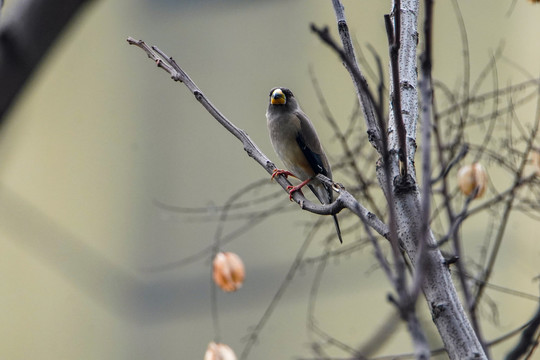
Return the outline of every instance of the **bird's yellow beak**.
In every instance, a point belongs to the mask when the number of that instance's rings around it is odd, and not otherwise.
[[[285,95],[281,89],[277,89],[273,91],[271,95],[271,104],[276,105],[284,104],[286,103],[286,99]]]

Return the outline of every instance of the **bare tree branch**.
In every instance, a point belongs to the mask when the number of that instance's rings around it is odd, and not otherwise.
[[[540,333],[537,334],[540,328],[540,305],[539,307],[527,326],[523,331],[519,342],[512,351],[507,354],[505,360],[518,360],[530,350],[538,345],[538,336],[540,336]]]
[[[344,8],[340,0],[332,0],[334,10],[339,34],[342,42],[343,50],[336,50],[339,48],[332,42],[326,42],[337,51],[352,79],[364,116],[366,123],[369,140],[376,149],[381,149],[380,141],[382,136],[380,132],[384,130],[378,126],[378,120],[383,118],[383,109],[375,103],[367,82],[358,65],[344,12]],[[318,30],[312,24],[312,30],[316,31],[324,42],[325,40],[325,34]]]
[[[89,0],[18,0],[9,13],[3,15],[0,27],[0,78],[2,82],[0,89],[0,126],[6,114],[20,92],[38,66],[44,56],[71,20]]]
[[[406,139],[407,135],[404,122],[401,101],[400,62],[401,32],[401,0],[395,0],[393,12],[395,14],[393,23],[389,14],[384,16],[389,46],[391,74],[391,102],[390,104],[395,121],[399,146],[400,176],[406,179],[408,174],[407,165],[407,148]]]
[[[422,287],[427,300],[431,307],[434,321],[438,328],[447,350],[451,359],[461,359],[476,356],[480,358],[486,358],[482,348],[470,324],[458,299],[456,291],[450,278],[444,260],[438,250],[426,251],[426,277]],[[420,196],[412,178],[412,186],[406,187],[404,191],[396,193],[395,199],[392,193],[384,183],[388,182],[388,175],[396,176],[401,173],[396,165],[397,151],[392,151],[385,161],[385,155],[386,148],[382,131],[385,127],[379,125],[381,132],[381,146],[375,148],[383,155],[383,166],[379,166],[378,177],[387,198],[390,210],[390,227],[392,235],[392,208],[396,207],[396,218],[400,240],[414,265],[418,265],[418,241],[421,237],[421,219],[415,214],[421,214]],[[417,113],[416,68],[416,45],[417,41],[416,22],[418,3],[414,1],[409,1],[398,10],[405,14],[406,24],[401,31],[401,37],[405,36],[408,46],[400,58],[400,84],[399,89],[406,93],[406,101],[407,107],[403,109],[406,114],[407,140],[411,146],[407,147],[411,176],[414,176],[414,161]],[[350,61],[345,60],[341,50],[329,40],[328,31],[318,31],[319,36],[333,48],[340,56],[346,65],[350,67]],[[393,148],[398,146],[395,127],[391,125],[389,132],[392,137],[390,143]],[[430,231],[427,241],[428,246],[434,246],[436,243]],[[341,25],[346,22],[343,16],[338,16],[339,28],[348,28]],[[407,292],[398,291],[405,300]],[[419,349],[417,355],[426,353]]]

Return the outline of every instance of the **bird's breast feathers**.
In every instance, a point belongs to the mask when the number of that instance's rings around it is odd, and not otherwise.
[[[269,118],[270,139],[275,150],[287,169],[300,179],[305,180],[314,175],[316,175],[305,156],[297,141],[298,132],[300,128],[300,120],[295,116],[279,116],[281,117]]]

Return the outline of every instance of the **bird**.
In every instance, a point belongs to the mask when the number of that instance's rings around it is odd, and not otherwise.
[[[321,174],[332,180],[331,168],[313,124],[300,107],[295,97],[290,89],[282,87],[276,87],[270,90],[269,104],[266,112],[267,122],[271,143],[276,153],[285,166],[286,170],[274,169],[271,179],[278,175],[293,176],[302,181],[299,185],[287,187],[291,201],[293,193],[300,190],[303,186],[307,185],[322,204],[330,204],[333,200],[333,193],[331,188],[317,179],[316,175]],[[340,243],[343,242],[337,217],[334,213],[333,218]]]

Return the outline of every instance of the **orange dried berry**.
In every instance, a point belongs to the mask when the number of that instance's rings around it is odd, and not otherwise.
[[[204,360],[238,360],[234,352],[228,345],[220,343],[210,342],[204,357]]]
[[[486,189],[488,181],[487,173],[483,166],[479,163],[474,163],[472,164],[463,166],[458,172],[457,176],[458,178],[458,184],[462,193],[468,196],[478,187],[478,190],[474,198],[482,197]]]
[[[219,252],[215,257],[213,263],[213,278],[216,285],[226,292],[232,292],[237,290],[242,286],[245,276],[245,270],[244,265],[239,256],[231,252]]]

